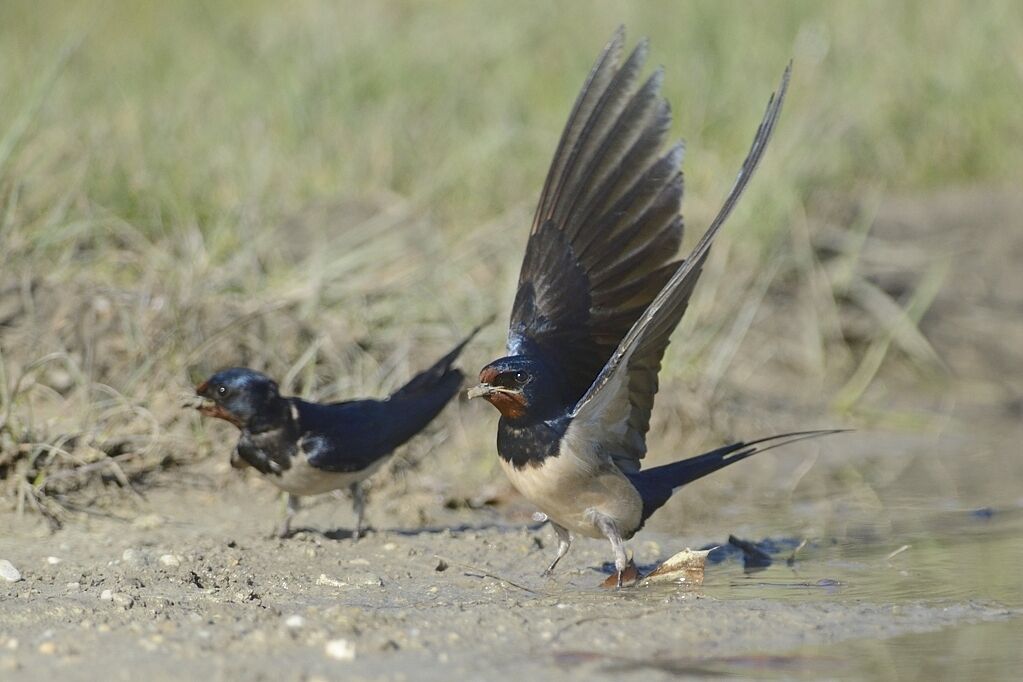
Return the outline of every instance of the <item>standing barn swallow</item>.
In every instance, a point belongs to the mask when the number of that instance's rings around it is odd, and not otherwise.
[[[548,516],[559,540],[557,556],[545,573],[549,575],[570,547],[572,533],[611,541],[620,587],[627,561],[624,544],[679,487],[764,449],[824,432],[803,432],[730,445],[694,458],[640,471],[661,361],[670,337],[682,317],[715,237],[737,202],[762,156],[778,118],[790,76],[786,68],[778,93],[771,98],[751,148],[722,209],[687,259],[674,260],[683,236],[681,143],[661,152],[671,122],[669,106],[660,94],[661,68],[640,85],[637,79],[648,51],[645,40],[622,62],[624,32],[620,28],[597,60],[574,105],[544,185],[529,236],[510,321],[506,356],[482,368],[479,384],[468,391],[469,398],[484,397],[501,412],[496,443],[502,466],[515,488]]]
[[[241,434],[230,463],[238,469],[250,465],[288,495],[287,514],[277,534],[282,538],[290,535],[290,523],[299,506],[298,496],[320,494],[347,487],[352,493],[356,520],[353,538],[358,540],[363,528],[364,500],[361,483],[379,469],[396,449],[424,429],[458,392],[464,380],[464,374],[452,365],[466,345],[480,331],[478,326],[450,352],[384,400],[365,399],[325,404],[308,402],[296,397],[281,396],[276,382],[260,372],[245,368],[224,369],[196,387],[198,410],[205,415],[225,420],[239,428]]]

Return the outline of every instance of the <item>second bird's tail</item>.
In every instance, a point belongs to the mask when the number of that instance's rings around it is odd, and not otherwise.
[[[448,353],[437,361],[430,367],[415,376],[391,396],[392,400],[408,397],[440,387],[450,387],[451,391],[442,391],[442,393],[450,392],[451,396],[445,397],[444,402],[456,393],[464,378],[462,372],[452,366],[465,347],[478,333],[481,329],[492,321],[492,316],[474,329]]]

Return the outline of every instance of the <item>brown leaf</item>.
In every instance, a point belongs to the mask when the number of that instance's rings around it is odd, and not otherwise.
[[[650,573],[642,579],[641,585],[672,582],[684,584],[688,586],[700,586],[703,582],[706,559],[711,550],[692,550],[687,548],[662,562]]]

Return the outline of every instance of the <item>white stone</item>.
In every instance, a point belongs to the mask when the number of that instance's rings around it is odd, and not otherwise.
[[[325,652],[328,657],[341,661],[351,661],[355,659],[356,653],[354,644],[346,639],[335,639],[327,642],[325,646]]]
[[[318,585],[336,587],[342,587],[346,586],[346,583],[342,581],[328,577],[326,574],[322,574],[317,578],[316,583]]]
[[[22,580],[22,575],[14,565],[9,561],[4,559],[0,559],[0,577],[9,582],[17,582]]]
[[[51,556],[46,557],[46,562],[50,565],[56,565],[61,563],[62,561],[61,557]]]
[[[106,601],[111,601],[113,598],[113,591],[109,589],[104,589],[100,595],[100,599]]]
[[[294,614],[287,617],[284,622],[286,627],[295,629],[303,627],[305,624],[305,620],[302,616],[297,614]]]
[[[180,556],[171,554],[164,554],[159,557],[159,561],[161,565],[168,567],[176,567],[180,566],[182,559]]]

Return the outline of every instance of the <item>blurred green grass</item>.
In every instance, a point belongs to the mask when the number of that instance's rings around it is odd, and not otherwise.
[[[0,3],[0,286],[6,299],[0,345],[5,376],[0,475],[44,488],[50,462],[86,464],[114,455],[145,470],[169,456],[225,449],[176,408],[177,395],[202,373],[226,364],[252,364],[287,378],[286,385],[311,396],[330,397],[378,392],[396,385],[490,312],[507,312],[532,208],[570,104],[597,52],[618,24],[652,41],[652,63],[666,66],[665,93],[675,112],[674,135],[687,140],[685,213],[691,242],[714,213],[734,176],[771,90],[791,57],[795,74],[777,139],[723,241],[686,328],[690,342],[668,355],[667,379],[686,381],[709,367],[719,375],[733,358],[712,348],[722,337],[742,339],[742,297],[772,284],[759,273],[783,251],[790,253],[770,273],[814,270],[798,236],[822,204],[950,185],[1013,183],[1023,162],[1023,122],[1018,110],[1023,82],[1023,4],[1012,2],[717,3],[293,2],[16,2]],[[856,369],[834,324],[820,318],[817,357],[794,364],[849,378]],[[460,457],[491,447],[493,420],[465,410],[447,418]],[[499,323],[467,355],[469,373],[501,350]],[[697,399],[659,402],[673,415],[709,409]]]

